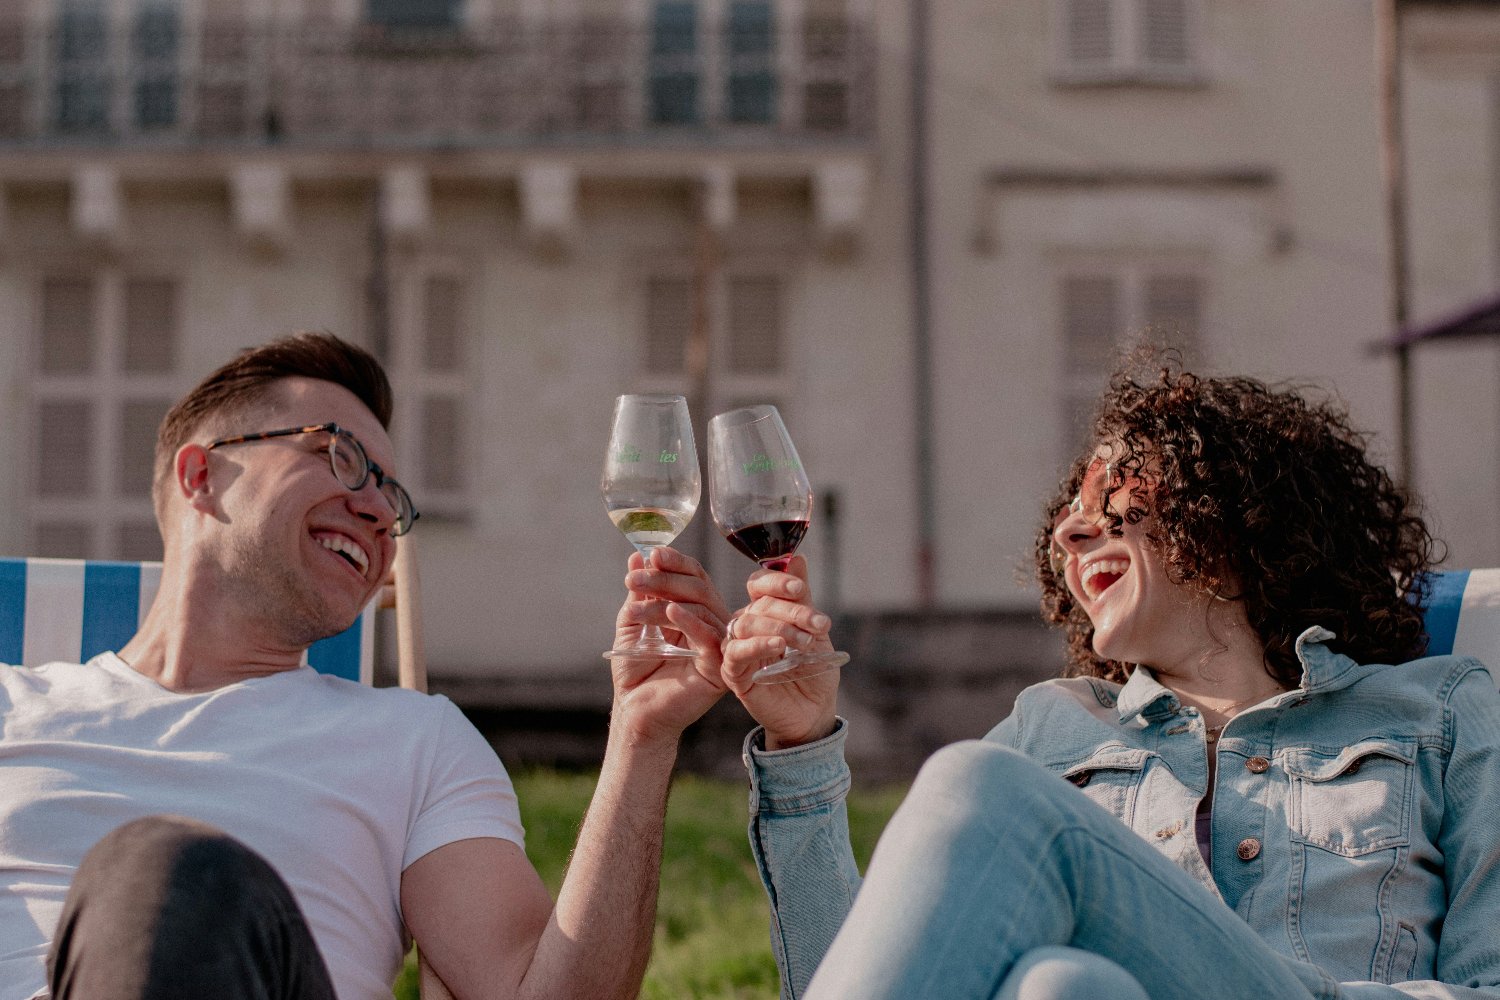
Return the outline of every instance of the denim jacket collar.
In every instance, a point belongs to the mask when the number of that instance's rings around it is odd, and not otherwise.
[[[1335,638],[1334,633],[1320,626],[1311,626],[1298,636],[1294,648],[1303,669],[1299,689],[1300,694],[1325,693],[1342,689],[1369,674],[1385,668],[1380,664],[1360,664],[1347,656],[1330,650],[1325,643]],[[1177,695],[1160,683],[1149,669],[1137,667],[1120,690],[1117,703],[1119,718],[1122,724],[1158,722],[1176,715],[1182,707]]]

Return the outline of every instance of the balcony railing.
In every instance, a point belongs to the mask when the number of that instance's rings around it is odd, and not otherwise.
[[[67,17],[46,25],[0,20],[0,147],[246,145],[404,145],[477,146],[543,143],[684,141],[762,146],[795,141],[859,139],[871,134],[874,109],[873,44],[866,27],[841,17],[720,26],[631,23],[613,19],[493,23],[483,28],[425,29],[307,24],[273,28],[238,22],[207,23],[190,31],[173,17],[143,16],[123,27],[87,17]]]

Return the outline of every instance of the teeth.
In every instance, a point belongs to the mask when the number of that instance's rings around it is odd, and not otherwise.
[[[1118,576],[1123,576],[1129,567],[1129,561],[1124,559],[1103,559],[1091,563],[1082,569],[1080,576],[1080,582],[1086,589],[1090,589],[1090,582],[1101,573],[1108,573]]]
[[[317,539],[322,546],[332,551],[348,555],[356,564],[363,575],[368,572],[369,558],[362,548],[346,537],[341,535],[324,535]]]

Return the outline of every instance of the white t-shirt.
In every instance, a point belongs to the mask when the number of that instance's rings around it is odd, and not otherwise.
[[[0,1000],[24,1000],[45,989],[45,957],[72,877],[88,849],[118,825],[149,814],[182,814],[220,827],[265,857],[290,886],[311,927],[341,1000],[386,1000],[404,954],[405,936],[399,906],[399,879],[404,868],[444,843],[488,836],[524,843],[512,782],[489,745],[449,700],[398,689],[374,689],[300,668],[198,694],[175,694],[136,672],[110,652],[83,664],[52,663],[33,669],[0,667]]]

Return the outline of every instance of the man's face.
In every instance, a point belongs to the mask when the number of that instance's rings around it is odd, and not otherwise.
[[[390,531],[396,515],[377,488],[373,476],[357,491],[347,489],[333,474],[328,454],[329,434],[318,432],[224,446],[210,451],[210,472],[218,498],[217,558],[232,598],[253,609],[282,640],[300,647],[347,629],[386,578],[396,549]],[[348,390],[320,379],[290,378],[278,384],[266,406],[255,408],[254,426],[226,428],[232,435],[333,422],[352,433],[374,463],[389,471],[394,457],[390,439],[371,412]]]

